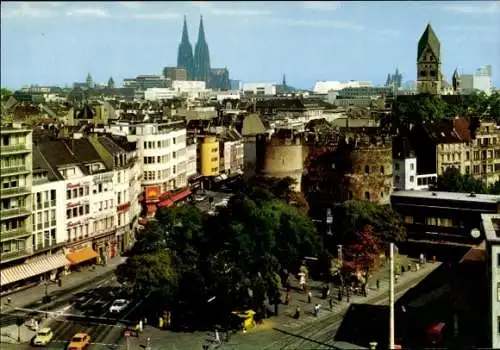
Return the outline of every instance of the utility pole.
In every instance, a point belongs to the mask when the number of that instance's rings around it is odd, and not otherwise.
[[[394,243],[390,243],[390,269],[389,292],[389,304],[390,309],[389,320],[389,349],[392,350],[395,348],[395,336],[394,321],[395,323],[394,316],[394,277]]]

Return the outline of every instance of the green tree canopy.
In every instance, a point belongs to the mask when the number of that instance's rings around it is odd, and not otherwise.
[[[14,93],[10,90],[5,88],[1,88],[0,90],[0,94],[1,102],[6,102],[13,94]]]
[[[232,198],[226,208],[221,208],[215,216],[206,215],[191,205],[174,208],[160,209],[156,215],[156,220],[147,225],[144,231],[137,236],[137,240],[131,252],[131,258],[117,270],[118,281],[134,285],[137,291],[154,290],[171,299],[161,301],[171,305],[173,301],[182,304],[184,309],[188,308],[201,312],[211,297],[216,296],[217,309],[221,312],[229,312],[231,308],[245,305],[259,309],[266,297],[277,303],[280,282],[279,275],[283,268],[296,269],[305,255],[315,256],[320,250],[320,238],[313,223],[303,211],[276,197],[273,193],[254,199],[243,193]],[[164,264],[166,270],[165,275],[158,274],[157,267]],[[165,284],[164,291],[158,281]],[[149,279],[153,280],[150,284],[146,283]],[[155,260],[156,255],[162,257]],[[168,261],[164,255],[168,255]]]
[[[483,193],[488,193],[488,189],[482,181],[474,178],[470,174],[462,175],[458,169],[454,168],[448,168],[442,175],[438,176],[437,183],[437,190],[440,191],[450,192]]]
[[[397,99],[396,100],[393,105],[393,117],[398,121],[402,123],[425,121],[433,121],[441,119],[445,116],[446,108],[446,104],[441,97],[428,94],[419,94],[414,96]]]
[[[134,289],[137,293],[144,294],[158,291],[167,292],[172,295],[175,289],[177,281],[177,277],[175,268],[172,262],[171,254],[167,251],[160,251],[162,252],[149,253],[134,255],[128,258],[125,263],[118,266],[116,272],[118,282],[129,286]]]
[[[401,217],[391,209],[390,205],[378,205],[369,201],[350,200],[343,203],[336,211],[334,218],[334,226],[338,242],[347,245],[354,243],[359,232],[362,232],[367,225],[371,226],[374,233],[382,243],[403,241],[406,237],[406,232],[402,223]]]

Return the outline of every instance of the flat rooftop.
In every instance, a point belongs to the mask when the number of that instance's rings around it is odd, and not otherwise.
[[[482,224],[482,228],[485,234],[486,240],[491,242],[500,243],[500,214],[481,214]]]
[[[433,199],[437,199],[455,201],[480,202],[483,203],[500,203],[500,195],[477,194],[465,193],[448,192],[432,191],[409,190],[405,191],[396,191],[391,194],[391,198],[412,198]]]

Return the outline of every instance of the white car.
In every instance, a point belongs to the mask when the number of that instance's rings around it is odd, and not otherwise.
[[[128,301],[124,299],[118,299],[113,302],[114,303],[110,306],[109,311],[111,313],[118,313],[122,312],[129,304],[129,301]]]

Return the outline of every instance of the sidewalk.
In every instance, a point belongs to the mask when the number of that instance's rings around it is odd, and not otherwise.
[[[333,301],[333,306],[331,312],[329,306],[329,299],[321,299],[321,282],[310,282],[310,289],[312,293],[311,303],[308,303],[307,296],[303,291],[294,289],[290,292],[291,300],[289,305],[280,305],[279,315],[271,318],[272,321],[281,328],[286,329],[293,329],[329,316],[333,314],[337,314],[341,313],[347,308],[350,303],[373,304],[377,297],[388,293],[389,287],[389,272],[388,266],[385,266],[368,281],[367,297],[359,295],[351,295],[348,303],[345,295],[340,303],[337,298],[337,288],[333,288],[331,294]],[[397,282],[395,288],[410,281],[419,279],[424,277],[440,266],[440,263],[428,263],[416,271],[406,272],[399,277]],[[292,317],[298,305],[301,310],[301,317],[297,320]],[[321,308],[317,317],[314,316],[313,309],[315,304],[320,304]],[[380,281],[379,289],[376,288],[376,282],[378,278]],[[283,290],[283,294],[287,293]],[[275,309],[270,307],[271,310]]]
[[[123,262],[125,258],[118,256],[109,260],[106,266],[99,265],[95,265],[95,270],[89,268],[79,272],[74,272],[66,276],[62,277],[62,285],[60,288],[57,284],[51,283],[48,287],[48,294],[50,295],[59,296],[70,292],[74,289],[83,286],[93,280],[111,273],[117,266]],[[42,283],[30,288],[4,296],[0,298],[0,313],[9,312],[12,308],[6,305],[8,298],[12,299],[10,304],[14,307],[26,307],[40,301],[45,295],[46,286]]]

